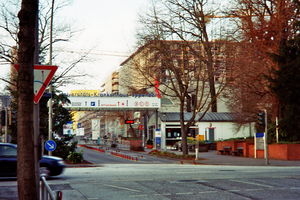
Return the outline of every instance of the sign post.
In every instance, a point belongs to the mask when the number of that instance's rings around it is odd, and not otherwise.
[[[57,66],[39,65],[34,65],[34,103],[37,104],[43,95],[52,78],[56,71],[58,67]],[[16,64],[14,65],[17,71],[19,66],[20,65]]]
[[[161,149],[161,130],[160,129],[156,129],[155,134],[155,141],[156,149]]]
[[[8,121],[7,119],[8,107],[12,99],[12,96],[1,95],[0,98],[5,108],[5,131],[4,142],[7,143],[8,141],[8,125],[7,121]]]
[[[45,147],[47,151],[51,151],[51,152],[55,150],[56,149],[56,145],[55,141],[51,140],[48,140],[47,142],[46,140]]]

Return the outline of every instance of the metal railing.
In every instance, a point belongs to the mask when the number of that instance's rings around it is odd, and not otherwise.
[[[47,179],[43,176],[41,176],[41,200],[48,200],[50,197],[50,200],[62,200],[62,192],[60,191],[52,191],[46,180]],[[55,194],[56,192],[56,196]]]

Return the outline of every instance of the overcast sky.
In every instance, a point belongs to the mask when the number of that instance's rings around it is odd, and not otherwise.
[[[127,58],[113,55],[129,55],[133,51],[135,30],[137,23],[139,10],[146,4],[147,0],[83,0],[74,0],[74,3],[60,11],[59,17],[61,16],[67,20],[75,20],[75,24],[74,27],[78,27],[83,30],[78,38],[72,44],[68,44],[68,47],[75,51],[87,50],[95,47],[91,54],[94,61],[90,63],[84,63],[77,65],[84,70],[95,77],[88,80],[85,85],[70,85],[61,89],[65,92],[75,89],[100,89],[100,84],[102,84],[104,79],[109,73],[118,68],[119,64]],[[108,54],[113,56],[106,56],[101,54]]]
[[[134,47],[135,43],[135,35],[138,18],[138,12],[145,9],[149,1],[147,0],[73,0],[72,5],[62,8],[58,14],[54,16],[54,23],[61,21],[74,22],[72,27],[82,30],[73,42],[69,43],[66,43],[65,51],[84,52],[92,48],[95,48],[91,53],[91,57],[93,58],[93,62],[80,63],[77,68],[93,77],[86,80],[85,84],[77,85],[71,84],[58,89],[69,94],[70,90],[81,89],[91,90],[92,89],[99,89],[104,80],[110,73],[118,68],[120,63],[124,61],[127,57],[115,56],[118,55],[124,55],[128,56],[135,51]],[[60,74],[59,73],[61,63],[53,61],[52,65],[58,65],[59,69],[56,75]],[[4,71],[8,74],[9,70],[9,66],[8,65]],[[3,91],[4,86],[0,85],[0,89]],[[106,56],[102,54],[108,54],[111,56]],[[0,69],[5,69],[2,65]],[[53,50],[55,51],[55,45]],[[1,77],[3,77],[4,72]]]

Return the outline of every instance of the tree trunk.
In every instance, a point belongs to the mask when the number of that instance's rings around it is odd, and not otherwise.
[[[182,100],[180,106],[180,117],[181,131],[181,135],[182,139],[181,143],[182,147],[182,152],[184,156],[187,155],[188,155],[187,140],[187,133],[186,126],[184,122],[184,100]]]
[[[36,17],[37,17],[38,5],[38,0],[22,0],[21,10],[18,14],[20,29],[18,35],[19,42],[18,59],[19,64],[17,88],[18,104],[18,132],[17,136],[18,144],[18,152],[17,156],[18,164],[17,169],[18,177],[17,175],[18,189],[18,199],[30,200],[39,199],[37,196],[35,173],[34,150],[34,141],[33,118],[33,72],[34,56],[35,46],[34,38]]]
[[[206,48],[207,49],[205,49],[208,56],[207,69],[208,69],[209,77],[210,94],[211,98],[211,112],[217,112],[217,102],[215,86],[214,74],[213,67],[213,59],[211,51],[211,47],[208,43]]]

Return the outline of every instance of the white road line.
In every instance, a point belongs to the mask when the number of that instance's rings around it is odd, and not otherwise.
[[[230,181],[243,183],[253,185],[261,186],[271,188],[273,188],[273,186],[266,185],[257,183],[250,182],[244,181],[234,180],[230,180]]]
[[[203,192],[198,192],[201,193],[214,193],[218,191],[201,191]]]
[[[192,192],[189,192],[185,193],[174,193],[177,195],[184,195],[195,194]]]
[[[246,191],[252,191],[263,190],[265,189],[246,189]]]
[[[147,195],[130,195],[130,197],[147,197],[149,195],[145,194]]]
[[[292,187],[289,189],[300,189],[299,187]]]
[[[131,191],[140,192],[139,190],[132,189],[118,186],[113,185],[103,184],[104,185],[111,187],[122,189]]]
[[[172,194],[170,193],[166,193],[164,194],[155,194],[153,195],[160,196],[170,196]]]
[[[194,172],[196,171],[192,171],[190,172],[177,172],[175,173],[182,174],[195,174],[198,173],[196,174],[203,173],[212,173],[212,171],[200,171]]]
[[[153,181],[153,179],[127,179],[125,180],[113,180],[113,182],[122,182],[127,181],[125,182],[134,181]]]

